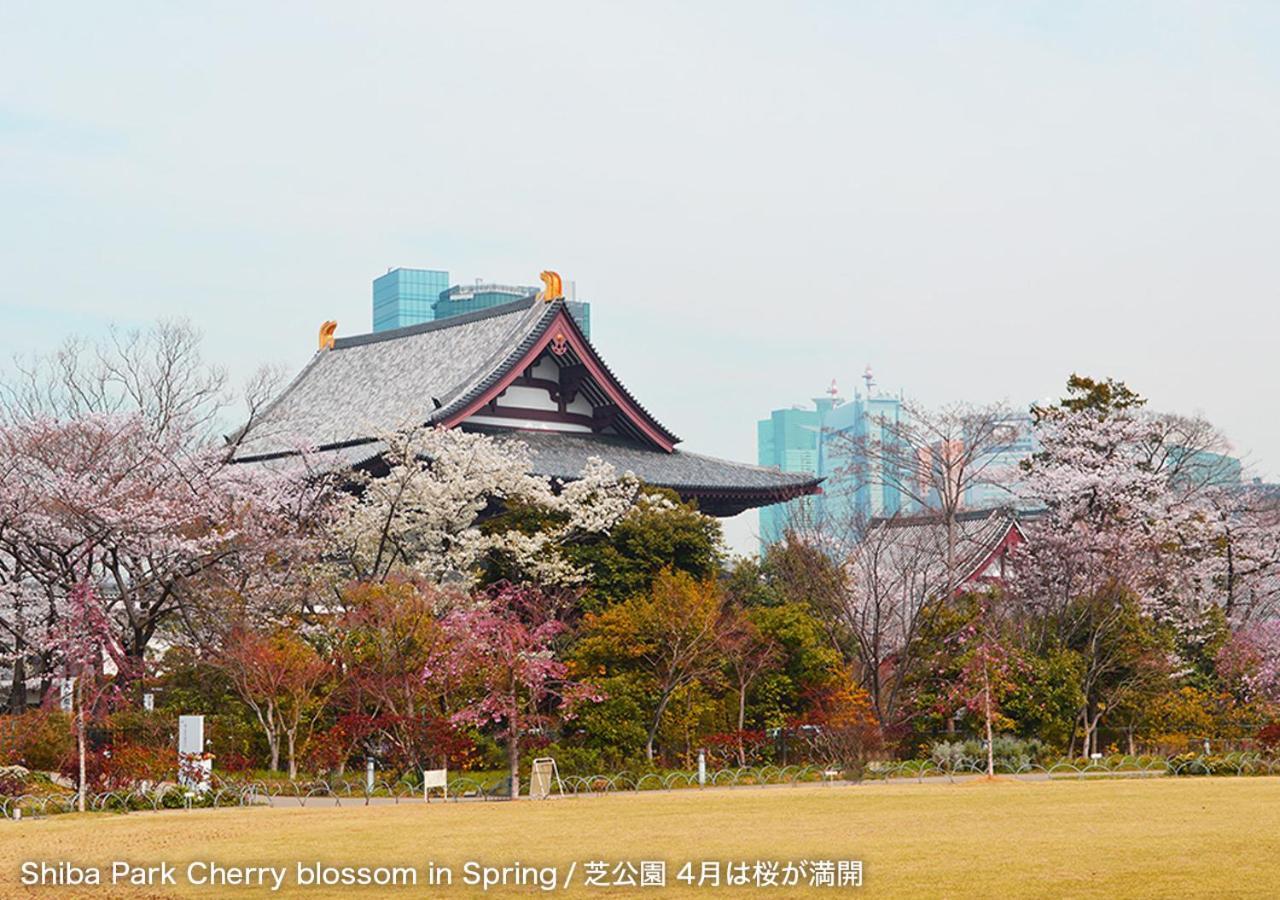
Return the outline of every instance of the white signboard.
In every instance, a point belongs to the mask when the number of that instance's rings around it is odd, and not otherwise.
[[[179,717],[179,735],[178,750],[179,754],[203,754],[205,748],[204,735],[204,715],[184,715]]]
[[[179,717],[179,743],[178,747],[179,765],[179,783],[202,792],[208,789],[212,773],[212,759],[203,759],[204,749],[204,717],[200,715],[185,715]]]
[[[442,768],[433,770],[424,770],[423,774],[424,796],[424,800],[429,800],[430,790],[436,788],[441,790],[445,799],[447,799],[447,769]]]
[[[74,697],[75,677],[61,679],[60,687],[60,709],[64,712],[72,712],[74,703]]]
[[[564,794],[555,759],[548,757],[533,760],[531,771],[529,793],[530,799],[541,800],[548,799],[551,795],[553,786],[560,788],[560,793]]]

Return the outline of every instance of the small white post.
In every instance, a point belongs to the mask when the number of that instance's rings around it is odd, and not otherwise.
[[[375,766],[373,756],[366,757],[366,795],[372,795],[374,788],[374,784]]]
[[[700,786],[704,786],[706,782],[706,761],[705,750],[701,749],[698,752],[698,782]]]

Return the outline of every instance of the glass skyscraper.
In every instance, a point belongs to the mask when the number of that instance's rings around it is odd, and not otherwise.
[[[434,305],[449,287],[449,275],[447,271],[399,268],[394,268],[373,281],[372,303],[373,319],[373,331],[377,332],[430,321],[435,319]]]
[[[539,287],[480,283],[472,285],[456,285],[441,293],[434,307],[434,319],[441,319],[489,308],[531,296],[539,292]],[[590,309],[587,303],[570,299],[567,303],[568,310],[588,338],[590,337]]]
[[[904,447],[893,453],[907,414],[901,398],[874,390],[869,382],[867,396],[857,393],[848,403],[837,398],[834,383],[827,396],[813,399],[813,408],[803,407],[773,411],[768,419],[757,422],[759,464],[825,478],[820,495],[760,508],[760,537],[762,549],[784,537],[786,529],[802,514],[803,521],[846,536],[873,518],[917,513],[937,506],[929,485],[913,475],[929,458],[916,458]],[[966,489],[961,505],[969,511],[1019,505],[1016,490],[1021,462],[1038,450],[1029,414],[1016,412],[1000,423],[993,444],[974,461],[973,471],[982,473]],[[936,459],[941,450],[935,447],[930,457]],[[897,465],[897,470],[887,471],[881,467]],[[1232,475],[1229,465],[1220,469]]]
[[[540,287],[481,283],[450,286],[448,271],[395,268],[373,281],[373,331],[377,332],[451,317],[490,308],[535,295]],[[567,303],[569,311],[589,339],[590,335],[590,308],[588,303],[571,299]]]
[[[768,419],[757,422],[758,463],[792,472],[804,472],[827,479],[819,496],[760,508],[760,536],[762,547],[781,539],[793,519],[803,508],[805,518],[819,522],[827,518],[841,531],[852,523],[899,512],[908,505],[892,479],[874,470],[885,463],[868,457],[865,447],[882,445],[902,415],[901,399],[874,391],[868,398],[856,393],[853,401],[841,402],[832,389],[828,396],[813,399],[813,409],[801,407],[773,411]]]

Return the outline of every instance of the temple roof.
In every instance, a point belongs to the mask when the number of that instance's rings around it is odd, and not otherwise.
[[[519,365],[564,311],[563,301],[547,303],[522,300],[443,320],[386,331],[336,339],[332,349],[319,351],[285,390],[239,438],[235,457],[240,460],[295,452],[300,447],[326,448],[424,424],[445,424]],[[622,388],[623,392],[662,437],[674,445],[679,439],[659,424]]]
[[[872,534],[879,537],[877,550],[899,569],[912,569],[922,581],[935,585],[946,580],[947,525],[944,516],[935,514],[902,515],[872,520]],[[1026,540],[1016,511],[1010,507],[959,512],[956,517],[955,584],[950,587],[951,592],[963,590],[966,586],[991,579],[989,568],[1008,548]]]
[[[687,498],[697,498],[704,511],[723,516],[817,491],[818,478],[675,450],[679,439],[646,411],[613,374],[568,314],[563,301],[522,300],[435,322],[335,340],[331,349],[321,350],[261,414],[232,437],[234,459],[291,469],[370,466],[385,448],[378,439],[385,434],[430,424],[506,433],[530,445],[536,473],[567,480],[578,476],[589,457],[595,455],[653,485],[673,488]],[[499,399],[514,389],[542,389],[560,400],[559,410],[531,410],[499,405]],[[518,414],[529,418],[508,428],[483,423],[506,422]],[[571,413],[563,397],[583,397]],[[551,370],[534,369],[539,360],[550,360]]]
[[[713,515],[729,515],[772,502],[782,502],[816,489],[821,479],[679,450],[667,453],[624,437],[524,430],[475,429],[524,443],[529,448],[533,473],[565,481],[577,478],[592,455],[611,463],[620,472],[630,472],[648,485],[672,489],[686,497],[697,497],[701,510]],[[296,455],[289,455],[260,460],[259,464],[287,473],[325,473],[342,469],[375,468],[387,445],[377,440]]]

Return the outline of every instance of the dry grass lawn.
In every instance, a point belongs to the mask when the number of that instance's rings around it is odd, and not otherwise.
[[[796,896],[797,890],[689,889],[674,881],[675,868],[685,860],[861,859],[865,868],[863,894],[892,897],[1159,896],[1276,896],[1280,891],[1280,778],[1222,778],[833,786],[643,793],[535,802],[325,809],[247,809],[75,816],[0,824],[0,896],[271,896],[265,889],[192,888],[181,884],[183,865],[192,860],[211,860],[226,865],[288,865],[290,876],[279,896],[435,896],[435,888],[293,888],[293,868],[299,860],[341,865],[411,865],[423,870],[429,861],[455,868],[455,884],[444,896],[480,896],[480,890],[460,885],[463,863],[567,865],[578,860],[575,882],[581,886],[583,860],[669,860],[668,888],[596,890],[601,896]],[[82,890],[23,888],[19,865],[32,858],[109,866],[112,860],[179,863],[179,888]],[[490,890],[486,896],[538,895],[537,889]],[[826,887],[818,895],[846,894]]]

